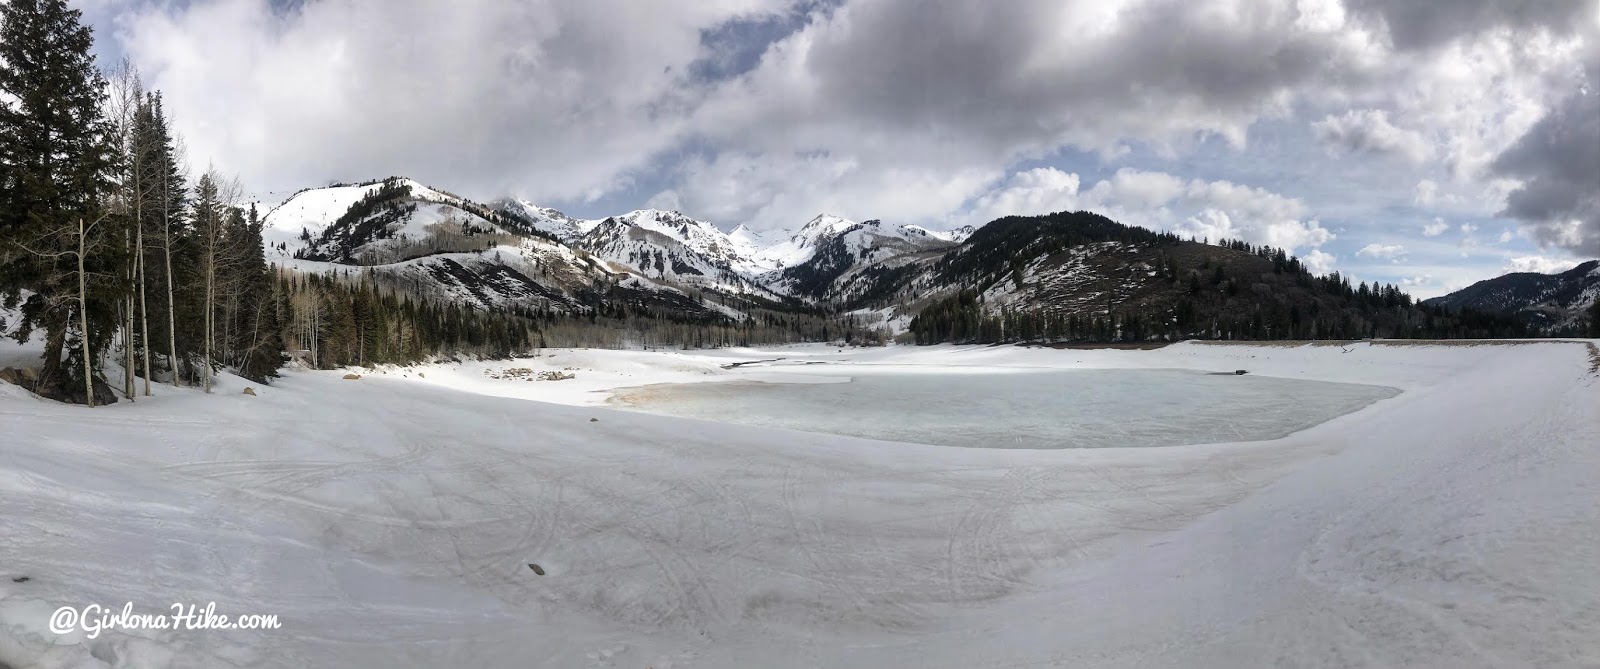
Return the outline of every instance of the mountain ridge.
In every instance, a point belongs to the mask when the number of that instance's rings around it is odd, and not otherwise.
[[[1532,272],[1514,272],[1481,281],[1449,294],[1425,300],[1425,304],[1451,309],[1470,308],[1512,316],[1547,334],[1567,334],[1582,335],[1588,313],[1600,299],[1600,260],[1589,260],[1565,271],[1552,274]]]
[[[1021,328],[1004,320],[1024,313],[1042,323],[1068,318],[1080,319],[1035,334],[1046,339],[1245,338],[1411,336],[1424,332],[1521,334],[1504,319],[1441,315],[1443,308],[1416,304],[1395,286],[1354,285],[1336,273],[1319,278],[1286,252],[1236,241],[1207,244],[1124,224],[1087,212],[1002,217],[986,224],[942,232],[874,219],[859,222],[824,213],[791,230],[757,232],[741,225],[728,232],[677,211],[641,209],[590,221],[513,197],[480,204],[399,176],[379,181],[300,191],[264,218],[270,257],[301,271],[368,273],[395,287],[458,300],[480,308],[516,308],[568,314],[635,314],[726,323],[746,322],[780,313],[844,317],[852,324],[889,335],[907,332],[930,306],[956,310],[977,323],[999,318],[1003,333],[923,328],[914,335],[1016,341]]]

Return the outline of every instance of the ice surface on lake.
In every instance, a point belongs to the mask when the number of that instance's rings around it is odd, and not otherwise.
[[[774,383],[736,382],[660,385],[623,390],[612,403],[622,408],[664,415],[919,443],[973,447],[1042,449],[1067,448],[1144,447],[1275,439],[1353,411],[1399,393],[1388,387],[1174,370],[1126,370],[1114,369],[994,373],[853,373],[850,383]]]

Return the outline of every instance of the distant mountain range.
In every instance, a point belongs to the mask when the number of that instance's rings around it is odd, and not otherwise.
[[[740,316],[742,306],[784,309],[808,308],[829,295],[833,285],[859,266],[889,261],[899,255],[951,248],[972,233],[971,227],[940,233],[912,225],[888,225],[878,221],[857,222],[824,213],[795,229],[757,233],[741,226],[730,233],[675,211],[639,210],[601,219],[580,219],[516,198],[480,204],[406,178],[380,181],[303,190],[263,215],[264,240],[273,261],[305,271],[365,271],[417,293],[463,301],[481,308],[519,304],[560,311],[582,311],[618,299],[641,309],[669,308],[709,317]],[[703,298],[716,295],[715,305]]]
[[[1002,218],[979,227],[944,232],[875,220],[857,222],[824,213],[792,230],[756,232],[739,226],[729,233],[678,212],[646,209],[599,219],[580,219],[517,198],[480,203],[400,177],[300,191],[265,214],[263,235],[270,261],[301,271],[360,275],[397,290],[485,309],[514,308],[547,314],[662,318],[683,321],[737,321],[778,311],[845,317],[855,326],[903,334],[929,305],[976,324],[943,331],[923,320],[919,338],[1012,341],[1038,327],[1038,338],[1135,340],[1153,337],[1279,338],[1509,334],[1503,321],[1471,321],[1423,313],[1395,287],[1353,286],[1341,276],[1317,277],[1283,251],[1236,242],[1204,244],[1117,223],[1089,212]]]
[[[1526,272],[1512,273],[1478,282],[1466,288],[1447,295],[1426,300],[1425,304],[1452,309],[1468,308],[1509,315],[1525,322],[1542,333],[1555,334],[1581,334],[1590,310],[1600,296],[1600,260],[1590,260],[1564,272],[1552,274]]]

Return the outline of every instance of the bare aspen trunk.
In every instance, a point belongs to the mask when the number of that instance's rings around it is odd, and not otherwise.
[[[128,386],[121,390],[123,395],[128,395],[128,402],[133,402],[134,389],[133,382],[133,294],[129,294],[122,301],[127,303],[124,308],[128,313],[128,317],[123,324],[123,331],[127,334],[122,337],[122,347],[127,350],[122,352],[122,378],[128,381]]]
[[[134,386],[132,356],[133,349],[132,332],[133,315],[132,310],[132,301],[131,296],[124,297],[119,307],[122,334],[124,395],[128,397],[130,402],[133,401]]]
[[[78,269],[80,342],[83,359],[86,396],[86,405],[90,408],[94,407],[92,368],[87,317],[85,258],[87,242],[87,231],[84,221],[80,216],[79,227],[79,238],[77,258],[78,262]]]
[[[205,334],[203,378],[205,392],[211,393],[212,340],[214,324],[214,260],[209,259],[206,264],[205,293],[205,312],[204,328]]]
[[[142,242],[142,216],[136,214],[136,225],[138,229],[136,236],[136,257],[137,283],[139,294],[139,307],[141,327],[141,338],[144,385],[143,393],[146,397],[152,395],[148,317],[146,293],[145,255]]]
[[[168,189],[166,172],[163,168],[163,185],[162,189],[164,229],[164,249],[166,273],[166,282],[168,305],[170,363],[172,374],[172,382],[175,387],[181,386],[181,375],[176,343],[174,285],[172,265],[172,236],[170,210],[170,195]]]
[[[134,401],[133,328],[134,319],[132,294],[130,292],[121,299],[120,309],[122,337],[124,394],[130,402]],[[124,247],[131,249],[133,241],[131,235],[124,231]],[[126,278],[131,282],[134,277],[131,267]]]
[[[236,352],[233,346],[233,324],[237,317],[238,304],[236,295],[230,290],[230,294],[227,300],[227,305],[223,312],[222,335],[220,342],[224,364],[237,366]]]

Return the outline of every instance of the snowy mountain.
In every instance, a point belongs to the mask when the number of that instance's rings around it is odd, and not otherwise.
[[[350,273],[353,268],[400,290],[483,308],[523,308],[567,313],[656,314],[717,321],[767,314],[848,314],[853,322],[886,325],[895,331],[916,330],[915,318],[934,306],[952,326],[962,328],[997,313],[1029,314],[1037,323],[996,327],[987,333],[924,327],[920,334],[966,341],[1012,337],[1013,327],[1041,327],[1046,318],[1060,318],[1055,327],[1086,328],[1050,337],[1139,340],[1153,336],[1283,338],[1414,336],[1425,327],[1453,336],[1521,336],[1527,330],[1508,317],[1451,331],[1451,319],[1425,319],[1397,289],[1357,291],[1339,278],[1317,278],[1283,252],[1234,242],[1212,245],[1186,241],[1084,212],[1002,218],[980,227],[938,232],[914,225],[820,215],[794,230],[756,231],[739,225],[729,232],[679,212],[646,208],[596,220],[583,220],[524,200],[504,199],[485,206],[409,179],[395,178],[358,185],[338,185],[300,192],[265,216],[270,260],[305,271]],[[1502,278],[1506,290],[1479,289],[1483,298],[1544,316],[1559,328],[1600,292],[1593,262],[1560,277]]]
[[[972,234],[972,227],[940,232],[913,225],[893,225],[874,220],[863,223],[824,213],[793,230],[758,231],[739,225],[729,232],[676,211],[643,209],[600,219],[581,219],[523,199],[505,197],[485,206],[409,179],[397,177],[360,184],[340,184],[298,192],[263,218],[269,259],[308,268],[311,263],[385,268],[378,271],[404,276],[416,292],[456,295],[480,306],[536,301],[571,308],[596,299],[575,294],[581,284],[637,278],[655,289],[687,294],[707,291],[787,308],[857,296],[883,272],[956,245]],[[564,276],[559,289],[542,278]]]
[[[929,235],[947,241],[958,243],[963,242],[973,234],[977,228],[971,225],[967,225],[948,231],[933,231],[923,230]],[[906,226],[920,229],[918,226]]]
[[[1564,272],[1553,274],[1526,272],[1512,273],[1479,282],[1456,292],[1427,300],[1425,304],[1455,309],[1469,308],[1489,312],[1513,315],[1546,333],[1557,333],[1578,327],[1586,310],[1600,298],[1600,260],[1591,260]]]
[[[710,224],[692,219],[675,212],[640,210],[616,217],[606,218],[575,242],[577,246],[605,259],[626,267],[645,277],[732,294],[753,294],[765,299],[779,299],[771,291],[738,271],[751,265],[751,260],[743,254],[746,249]]]
[[[777,241],[760,250],[755,257],[761,268],[768,271],[791,267],[808,261],[817,251],[820,246],[840,233],[856,225],[854,221],[827,214],[820,214],[795,231],[783,230],[776,234]]]
[[[558,210],[539,206],[525,200],[513,198],[505,198],[492,203],[495,210],[520,221],[534,229],[550,235],[563,243],[570,244],[575,243],[600,222],[573,218]]]
[[[573,313],[620,309],[669,309],[686,315],[717,319],[744,317],[738,309],[703,303],[681,285],[668,285],[645,273],[585,250],[580,242],[603,223],[572,219],[557,211],[512,201],[488,207],[402,177],[382,181],[306,190],[296,194],[262,218],[269,261],[304,272],[348,274],[354,268],[378,282],[424,297],[456,302],[483,309],[515,307]]]
[[[857,224],[840,219],[823,220],[819,217],[791,239],[798,242],[794,247],[805,252],[792,255],[803,260],[769,274],[768,283],[778,290],[819,300],[846,301],[861,294],[863,289],[858,277],[930,258],[956,245],[917,226],[886,224],[876,219]]]

